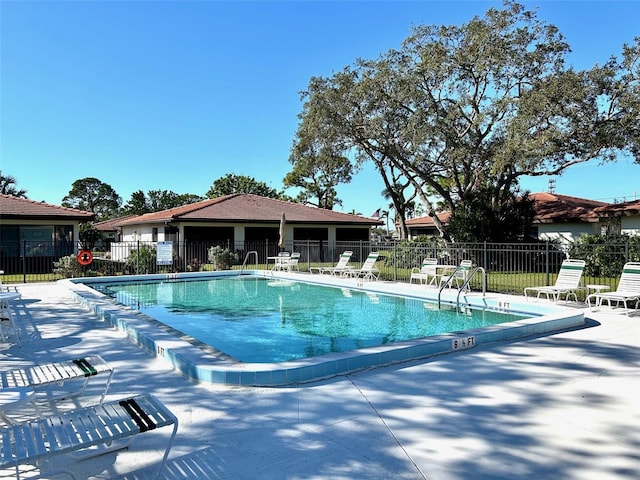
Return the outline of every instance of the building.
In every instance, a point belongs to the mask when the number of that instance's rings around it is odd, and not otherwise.
[[[640,222],[640,202],[622,209],[608,209],[616,206],[605,202],[546,192],[532,193],[528,196],[534,201],[535,215],[533,224],[534,236],[541,240],[552,240],[564,243],[571,243],[584,234],[597,234],[602,232],[601,220],[604,218],[621,217],[623,212],[629,214],[625,224],[629,226],[629,230],[637,229]],[[420,235],[439,235],[431,217],[427,216],[413,219],[407,221],[410,239]],[[451,217],[449,212],[438,213],[438,217],[445,226]],[[637,217],[632,217],[634,212]]]
[[[79,239],[79,223],[92,221],[96,217],[93,213],[44,203],[8,195],[0,194],[0,269],[7,273],[21,272],[36,273],[38,269],[51,269],[52,262],[64,256],[76,253]]]
[[[631,235],[640,235],[640,200],[635,200],[621,203],[609,204],[594,209],[594,212],[598,217],[601,227],[602,233],[619,233]]]
[[[232,194],[166,210],[123,219],[112,225],[119,230],[121,242],[171,242],[177,246],[201,243],[227,245],[238,251],[250,250],[252,244],[270,244],[276,247],[280,240],[280,225],[284,214],[284,235],[286,248],[290,250],[295,242],[311,242],[324,248],[334,245],[338,242],[369,242],[371,227],[382,225],[382,220],[368,218],[249,194]],[[175,253],[182,257],[190,257],[194,254],[187,251],[180,251]],[[112,259],[123,256],[112,253]]]
[[[599,217],[595,209],[611,205],[605,202],[546,192],[530,194],[530,198],[535,201],[535,216],[533,226],[539,240],[554,240],[563,243],[571,243],[584,234],[601,234],[601,227]]]

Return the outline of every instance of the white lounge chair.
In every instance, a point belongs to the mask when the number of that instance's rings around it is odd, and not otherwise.
[[[10,336],[10,332],[12,332],[18,344],[21,344],[20,332],[15,322],[15,320],[12,306],[12,302],[21,298],[21,295],[17,290],[13,292],[7,291],[0,291],[0,339],[4,342],[9,340]]]
[[[560,271],[553,286],[527,287],[524,290],[525,299],[529,298],[528,294],[531,292],[537,292],[536,298],[539,299],[542,294],[546,295],[547,299],[553,298],[555,302],[559,301],[561,295],[565,294],[565,301],[568,301],[571,296],[577,301],[577,290],[580,290],[582,276],[585,265],[585,260],[569,259],[564,261],[561,266]]]
[[[439,261],[435,258],[425,258],[422,263],[421,268],[413,267],[410,277],[410,283],[412,283],[414,279],[419,281],[422,284],[426,284],[428,285],[437,283],[437,268],[436,266]]]
[[[30,387],[36,390],[44,389],[48,387],[55,387],[57,395],[52,399],[74,397],[82,395],[85,391],[90,380],[97,376],[105,377],[101,388],[100,403],[103,402],[114,373],[113,369],[102,357],[95,355],[66,361],[43,364],[25,368],[0,372],[0,388]],[[67,388],[63,389],[66,382]]]
[[[613,300],[618,303],[623,302],[626,316],[629,316],[628,302],[635,300],[635,308],[637,309],[640,302],[640,262],[629,262],[624,265],[616,291],[612,292],[599,292],[592,294],[587,297],[587,302],[591,310],[601,306],[602,302],[605,300],[610,308]],[[593,299],[594,305],[591,304]]]
[[[343,275],[355,278],[361,278],[364,280],[378,280],[379,275],[380,271],[375,267],[375,263],[379,256],[379,252],[371,252],[367,257],[367,258],[360,269],[351,269],[344,272]]]
[[[151,395],[141,395],[117,401],[107,402],[100,405],[81,408],[58,415],[43,417],[16,425],[4,426],[0,428],[0,469],[15,468],[16,478],[20,478],[20,466],[29,465],[41,466],[55,456],[67,453],[75,458],[85,458],[127,447],[136,435],[165,426],[173,425],[173,430],[157,473],[150,478],[158,478],[165,464],[178,428],[178,420],[161,402]],[[51,475],[62,473],[77,478],[70,472],[66,470],[62,472],[45,472]]]
[[[321,274],[327,274],[334,275],[338,274],[342,275],[346,271],[353,269],[348,264],[350,260],[353,253],[352,251],[344,251],[340,256],[339,260],[334,267],[313,267],[309,269],[312,274],[315,271]]]
[[[466,282],[469,275],[472,264],[472,260],[463,260],[455,270],[451,274],[447,275],[445,274],[440,277],[440,287],[446,286],[453,287],[453,283],[455,282],[458,289]]]

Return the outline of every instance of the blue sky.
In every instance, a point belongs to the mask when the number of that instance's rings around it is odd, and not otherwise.
[[[292,168],[287,159],[302,106],[299,95],[313,76],[328,76],[360,58],[373,58],[401,44],[415,24],[460,24],[502,2],[472,1],[231,1],[0,1],[0,168],[4,175],[12,175],[31,199],[59,205],[75,180],[93,176],[111,185],[126,202],[134,191],[163,190],[204,195],[213,181],[229,173],[251,176],[281,190],[283,177]],[[568,62],[577,68],[588,68],[620,53],[623,43],[630,43],[639,34],[640,1],[524,1],[525,6],[538,9],[539,18],[558,26],[573,50]],[[556,179],[556,192],[607,201],[640,198],[640,165],[622,159],[616,164],[599,165],[597,161],[574,167]],[[351,184],[337,187],[343,206],[336,209],[368,215],[387,203],[380,195],[384,185],[370,166],[359,173]],[[522,181],[522,186],[533,192],[547,190],[548,177]]]

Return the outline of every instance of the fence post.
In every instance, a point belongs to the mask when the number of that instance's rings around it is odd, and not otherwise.
[[[626,239],[625,242],[625,258],[624,263],[630,262],[629,261],[629,239]]]
[[[139,275],[139,269],[140,251],[140,241],[138,238],[137,242],[137,246],[136,265],[136,275]]]
[[[549,246],[549,240],[545,240],[545,265],[546,281],[546,285],[550,285],[550,277]]]
[[[488,257],[487,246],[487,242],[486,239],[483,243],[483,267],[485,268],[485,272],[488,268]]]
[[[393,241],[393,261],[394,271],[393,275],[394,281],[395,283],[397,280],[397,242]]]
[[[26,269],[26,257],[27,241],[23,239],[23,243],[22,256],[21,254],[22,261],[23,283],[27,283],[27,277],[26,279],[27,274]]]

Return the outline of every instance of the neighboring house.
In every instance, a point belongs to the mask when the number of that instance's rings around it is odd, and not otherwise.
[[[598,216],[601,226],[602,233],[619,233],[631,235],[640,235],[640,199],[632,201],[605,205],[594,209],[594,213]]]
[[[535,215],[533,226],[534,230],[533,234],[540,240],[555,240],[564,243],[571,243],[584,234],[601,233],[600,218],[595,209],[608,207],[612,205],[604,202],[545,192],[541,192],[528,195],[534,201]],[[431,217],[421,217],[406,221],[411,239],[419,235],[439,235]],[[450,212],[438,213],[438,217],[443,224],[448,224],[450,217]]]
[[[421,217],[410,219],[405,222],[408,230],[408,238],[413,239],[419,236],[439,236],[439,232],[430,216],[424,216],[426,217]],[[451,216],[450,212],[442,212],[437,214],[437,216],[443,225],[448,225]]]
[[[120,235],[120,229],[116,225],[125,220],[130,218],[137,217],[137,215],[128,215],[126,216],[120,217],[99,222],[93,224],[93,227],[100,232],[104,240],[111,242],[117,242],[121,240]]]
[[[232,194],[213,199],[209,199],[179,207],[129,218],[117,222],[113,225],[120,230],[121,242],[142,241],[162,242],[169,241],[179,244],[198,242],[207,242],[233,246],[269,242],[275,246],[279,241],[279,232],[281,217],[285,215],[285,235],[287,248],[291,249],[292,241],[311,241],[326,245],[333,245],[337,242],[370,241],[371,226],[380,226],[383,221],[249,194]],[[185,252],[177,252],[182,256]]]
[[[530,194],[530,198],[535,202],[534,207],[536,212],[533,226],[539,240],[556,240],[562,243],[571,243],[584,234],[597,234],[601,232],[601,227],[598,215],[594,212],[597,208],[611,205],[605,202],[545,192]]]
[[[7,273],[23,271],[23,261],[32,264],[37,264],[50,269],[51,262],[63,256],[76,253],[79,237],[79,224],[93,220],[95,215],[89,212],[62,207],[8,195],[0,194],[0,268]],[[34,270],[27,265],[26,271]]]

